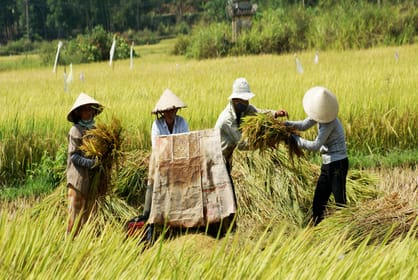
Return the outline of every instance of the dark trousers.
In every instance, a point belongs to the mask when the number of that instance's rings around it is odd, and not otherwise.
[[[231,184],[234,197],[234,201],[237,208],[238,208],[236,195],[235,190],[235,188],[233,180],[231,174],[232,169],[232,165],[231,161],[226,160],[225,163],[226,161],[226,167],[227,171]]]
[[[321,167],[321,172],[319,177],[317,183],[313,200],[313,221],[315,225],[322,221],[324,217],[325,208],[331,194],[332,193],[336,202],[337,206],[342,206],[346,205],[346,180],[348,169],[348,159],[346,158],[341,160],[333,162],[329,164],[323,164]]]
[[[236,227],[235,214],[230,214],[230,216],[222,222],[221,230],[220,231],[223,236],[229,228],[231,228],[231,231],[235,231]],[[235,203],[236,209],[238,209],[237,198],[236,196],[234,183],[231,175],[232,167],[232,160],[225,160],[226,167],[229,178],[231,183],[233,194],[234,201]]]

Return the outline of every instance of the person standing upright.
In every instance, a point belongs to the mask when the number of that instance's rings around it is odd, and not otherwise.
[[[78,220],[78,224],[74,234],[76,235],[87,220],[90,214],[91,209],[87,209],[89,204],[89,199],[93,199],[89,195],[93,177],[97,171],[95,168],[98,160],[86,157],[80,147],[82,145],[84,136],[87,131],[94,128],[95,122],[94,118],[103,111],[103,106],[96,100],[84,93],[81,93],[76,100],[67,116],[67,120],[73,123],[68,135],[68,140],[67,177],[69,219],[67,229],[67,234],[70,234],[73,230],[74,225]]]
[[[246,78],[240,77],[233,82],[232,93],[229,97],[229,101],[226,107],[219,116],[215,125],[215,128],[220,129],[221,141],[221,148],[227,170],[232,183],[235,201],[236,202],[236,198],[235,189],[231,175],[233,154],[235,148],[242,149],[246,149],[246,144],[240,141],[241,139],[241,133],[240,128],[241,122],[244,117],[258,113],[262,113],[269,112],[276,117],[281,116],[287,116],[287,112],[285,110],[273,111],[275,110],[258,109],[250,104],[250,99],[256,95],[250,90],[250,86]]]

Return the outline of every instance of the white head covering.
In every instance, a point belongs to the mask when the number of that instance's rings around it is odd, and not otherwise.
[[[169,110],[183,108],[187,107],[188,106],[169,89],[166,89],[161,96],[155,107],[152,111],[152,113],[156,114],[159,112],[167,111]]]
[[[255,96],[255,94],[251,92],[250,87],[246,79],[244,78],[239,78],[234,81],[233,86],[232,93],[229,97],[230,100],[235,98],[237,99],[248,100]]]
[[[339,108],[337,99],[333,93],[327,89],[321,86],[317,86],[308,90],[305,94],[303,100],[303,107],[306,114],[312,119],[318,122],[323,123],[327,123],[333,121],[338,115]]]
[[[97,101],[91,97],[84,93],[80,93],[74,104],[67,115],[67,120],[71,122],[73,122],[77,121],[75,114],[75,111],[79,108],[85,105],[92,105],[95,110],[95,115],[97,115],[101,113],[103,109],[103,106]]]

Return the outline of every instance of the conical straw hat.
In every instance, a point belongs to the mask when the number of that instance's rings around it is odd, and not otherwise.
[[[152,111],[152,113],[156,114],[156,113],[170,110],[175,109],[184,108],[188,106],[169,89],[166,89],[161,96],[155,107]]]
[[[67,120],[71,122],[77,121],[76,120],[75,112],[79,107],[90,104],[94,106],[95,111],[96,110],[95,116],[101,113],[103,109],[103,106],[97,101],[91,97],[84,93],[80,93],[74,104],[70,110],[67,116]]]
[[[333,121],[338,115],[339,108],[337,99],[334,94],[327,89],[323,87],[318,86],[310,89],[305,93],[303,100],[303,107],[306,114],[312,119],[318,122],[323,123],[327,123]]]

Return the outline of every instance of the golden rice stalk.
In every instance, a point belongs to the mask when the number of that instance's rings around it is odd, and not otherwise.
[[[87,131],[83,139],[83,143],[80,148],[84,152],[87,157],[98,159],[98,171],[95,175],[90,190],[90,197],[94,198],[105,194],[110,190],[112,167],[118,163],[118,159],[121,155],[122,133],[122,128],[121,123],[118,119],[113,118],[110,124],[101,123],[95,128]]]
[[[262,152],[258,151],[250,152],[234,151],[234,164],[232,172],[238,204],[239,214],[238,222],[241,226],[246,227],[252,224],[263,224],[273,218],[301,227],[306,226],[311,218],[312,201],[314,194],[317,179],[320,173],[320,167],[311,163],[305,158],[301,158],[292,165],[289,161],[288,155],[284,147],[280,146],[276,149]],[[347,178],[347,204],[353,206],[367,200],[376,199],[381,193],[376,188],[378,180],[368,172],[350,169]],[[328,205],[332,207],[336,203],[332,194]]]
[[[375,200],[366,201],[353,207],[344,208],[337,211],[331,216],[324,220],[316,229],[321,236],[335,231],[336,228],[347,231],[347,233],[359,242],[368,239],[368,244],[376,244],[390,242],[398,238],[403,238],[408,234],[416,238],[418,237],[417,223],[418,221],[418,209],[414,207],[413,203],[406,198],[402,198],[396,191],[383,197]]]
[[[120,163],[120,170],[116,176],[114,182],[114,193],[119,197],[125,200],[130,205],[140,207],[144,202],[145,195],[148,178],[149,161],[150,157],[150,151],[146,150],[135,150],[124,153],[123,159]]]
[[[99,197],[92,202],[92,209],[90,222],[93,223],[95,228],[99,232],[109,223],[115,224],[122,229],[127,221],[134,216],[137,215],[137,209],[129,205],[123,200],[118,197],[115,194],[111,193],[110,194]],[[50,209],[57,209],[57,213],[61,217],[63,221],[67,221],[68,210],[67,191],[65,184],[61,184],[55,191],[42,199],[35,206],[31,208],[33,218],[40,216],[42,212],[52,211]]]
[[[255,115],[244,117],[240,127],[242,132],[243,139],[247,144],[250,149],[254,150],[258,149],[262,151],[271,148],[276,148],[281,143],[286,145],[288,149],[289,157],[292,160],[294,156],[301,157],[303,154],[302,150],[298,147],[291,135],[294,134],[299,135],[299,132],[295,128],[287,127],[284,122],[277,119],[270,113],[260,113]]]
[[[101,123],[97,124],[96,128],[87,131],[83,139],[83,143],[80,149],[85,152],[86,157],[98,158],[102,162],[109,160],[116,163],[116,158],[120,153],[122,141],[122,128],[120,120],[113,118],[110,124]]]

